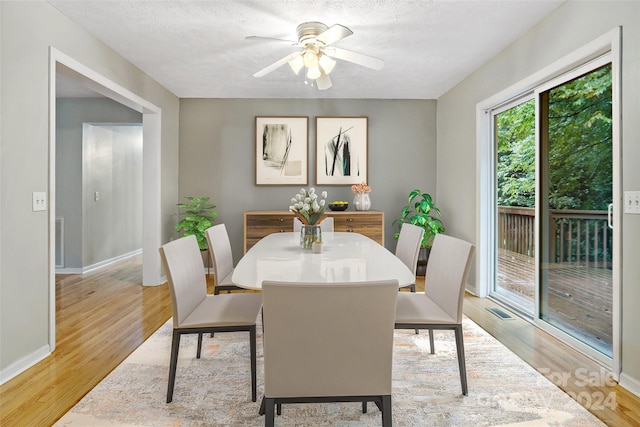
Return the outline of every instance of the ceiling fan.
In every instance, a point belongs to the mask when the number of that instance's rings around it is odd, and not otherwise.
[[[257,78],[262,77],[288,63],[297,75],[305,66],[307,78],[315,81],[319,90],[326,90],[332,86],[329,75],[336,65],[335,58],[357,64],[376,70],[382,69],[385,63],[382,59],[345,49],[334,47],[333,44],[353,34],[352,30],[338,23],[330,27],[320,22],[306,22],[297,26],[298,41],[286,40],[275,38],[256,36],[249,36],[245,39],[285,42],[301,49],[290,54],[257,72],[253,76]]]

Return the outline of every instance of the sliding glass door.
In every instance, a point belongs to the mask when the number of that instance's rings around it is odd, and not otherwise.
[[[612,67],[606,56],[563,75],[492,111],[493,140],[495,152],[494,237],[495,279],[491,295],[532,320],[543,328],[595,358],[605,361],[612,359],[613,333],[613,299],[614,237],[611,218],[614,168],[613,164]]]
[[[607,63],[589,71],[571,74],[551,83],[538,91],[540,144],[539,175],[540,254],[539,265],[539,308],[538,319],[567,334],[607,357],[612,358],[612,292],[613,240],[612,225],[608,220],[609,208],[612,204],[612,82],[611,65]]]

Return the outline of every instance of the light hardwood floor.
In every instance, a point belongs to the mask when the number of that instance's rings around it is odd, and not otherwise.
[[[141,258],[133,258],[85,275],[61,276],[57,278],[57,347],[51,356],[0,387],[0,426],[45,426],[53,424],[171,316],[170,299],[166,284],[158,287],[141,287]],[[566,385],[560,384],[565,391],[578,397],[584,405],[588,403],[592,412],[610,426],[640,426],[640,399],[617,386],[599,385],[584,386],[579,383],[594,373],[596,380],[602,379],[598,365],[583,357],[523,320],[502,320],[485,309],[496,306],[492,301],[467,295],[465,302],[465,313],[527,362],[559,384],[558,378],[567,378]],[[613,392],[617,406],[611,409],[605,400]],[[424,280],[418,280],[417,291],[424,290]],[[471,393],[474,385],[470,382]]]

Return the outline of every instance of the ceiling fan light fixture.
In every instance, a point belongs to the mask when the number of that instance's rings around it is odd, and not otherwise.
[[[304,65],[304,59],[303,61],[302,55],[298,55],[292,59],[288,62],[289,65],[296,75],[298,74]]]
[[[310,69],[318,66],[318,57],[317,53],[313,50],[308,48],[304,54],[303,57],[303,61],[305,66]]]
[[[314,80],[320,77],[321,76],[321,72],[319,67],[317,66],[313,67],[308,68],[307,75],[308,78]]]
[[[335,60],[328,56],[324,54],[320,56],[319,61],[319,66],[321,67],[325,74],[329,75],[334,68],[336,64]]]
[[[335,24],[330,27],[320,22],[313,21],[300,24],[297,28],[298,43],[288,40],[276,39],[270,37],[250,36],[246,39],[261,39],[273,41],[285,42],[300,49],[282,58],[253,74],[256,78],[265,76],[287,63],[296,75],[303,76],[305,84],[315,86],[320,90],[325,90],[331,87],[332,83],[329,75],[336,65],[336,60],[341,60],[364,66],[378,71],[384,67],[384,60],[375,57],[349,50],[334,47],[333,44],[353,34],[349,28],[339,24]]]

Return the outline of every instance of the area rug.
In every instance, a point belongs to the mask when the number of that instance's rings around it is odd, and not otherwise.
[[[463,324],[469,388],[468,396],[462,396],[453,333],[436,331],[436,354],[429,354],[428,332],[395,331],[392,405],[394,426],[521,426],[604,426],[600,421],[469,319],[465,318]],[[171,404],[165,404],[171,336],[171,320],[164,325],[62,418],[56,426],[263,426],[264,418],[258,415],[262,391],[263,365],[260,326],[258,336],[258,402],[251,402],[248,333],[224,333],[205,338],[201,360],[196,358],[196,336],[183,336],[173,400]],[[282,415],[276,417],[276,426],[381,426],[380,411],[371,403],[367,414],[362,414],[360,403],[336,403],[332,404],[292,404],[283,406]]]

